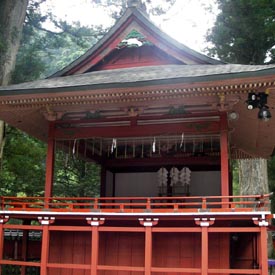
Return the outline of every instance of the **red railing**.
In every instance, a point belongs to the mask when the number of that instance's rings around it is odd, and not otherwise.
[[[232,196],[182,197],[104,197],[100,198],[74,197],[70,198],[60,197],[53,197],[49,198],[41,197],[0,197],[0,210],[23,211],[46,211],[48,210],[62,212],[117,212],[125,213],[134,212],[185,212],[212,211],[210,212],[231,211],[239,212],[248,211],[265,211],[269,209],[270,201],[270,194],[263,195],[237,196]]]

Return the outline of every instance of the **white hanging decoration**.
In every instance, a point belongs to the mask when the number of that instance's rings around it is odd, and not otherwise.
[[[113,153],[117,146],[117,139],[113,138],[111,148],[111,153]]]
[[[76,144],[77,140],[75,138],[73,145],[72,153],[74,156],[76,148]]]
[[[175,167],[174,167],[170,170],[171,186],[172,186],[176,185],[179,181],[179,170]]]
[[[191,179],[191,170],[187,167],[185,167],[181,169],[180,174],[180,182],[181,182],[183,186],[188,185],[190,185]]]
[[[152,148],[152,152],[155,153],[156,151],[156,139],[155,136],[153,141]]]
[[[159,188],[167,187],[168,177],[168,172],[166,168],[163,167],[159,169],[157,173],[158,180],[158,184]],[[160,193],[162,193],[161,191]]]
[[[181,138],[180,148],[182,148],[184,139],[184,133],[182,133]]]

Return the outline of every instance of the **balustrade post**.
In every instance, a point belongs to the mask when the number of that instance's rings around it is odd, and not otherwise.
[[[151,202],[150,198],[147,198],[146,206],[146,210],[151,210]]]

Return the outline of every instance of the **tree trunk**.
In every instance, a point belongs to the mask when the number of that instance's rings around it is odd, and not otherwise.
[[[267,167],[267,159],[245,159],[243,160],[239,160],[239,177],[240,191],[240,195],[247,195],[268,194],[269,192],[268,180]],[[268,235],[268,254],[270,258],[273,251],[273,245],[272,236],[270,232]]]
[[[7,85],[9,82],[11,77],[11,73],[14,68],[15,64],[16,57],[19,47],[22,33],[23,25],[25,19],[28,0],[1,0],[0,3],[0,85]]]
[[[22,33],[23,25],[25,19],[28,0],[0,0],[0,86],[4,86],[9,84],[11,78],[11,74],[14,68],[15,64],[16,57],[19,47]],[[3,121],[0,121],[0,160],[2,159],[2,155],[4,143],[4,132],[5,126]]]
[[[240,194],[243,195],[250,195],[265,194],[269,193],[268,181],[267,170],[267,160],[263,159],[246,159],[242,160],[239,160],[239,172]]]

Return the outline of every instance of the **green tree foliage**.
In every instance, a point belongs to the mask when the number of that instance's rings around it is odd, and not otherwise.
[[[275,22],[274,18],[275,10],[275,0],[217,0],[220,11],[213,28],[209,32],[206,39],[214,45],[209,51],[214,56],[218,57],[222,60],[232,63],[251,64],[264,64],[269,56],[271,62],[275,61],[273,54],[275,43]],[[274,174],[275,157],[268,161],[268,178],[270,191],[275,191],[275,172]],[[234,161],[233,166],[234,176],[237,173],[236,167],[238,167]],[[275,201],[272,199],[272,210],[275,211]],[[236,177],[233,178],[237,181]]]
[[[13,75],[12,83],[18,83],[35,80],[39,78],[44,78],[61,69],[80,56],[98,40],[106,31],[100,26],[87,27],[83,26],[78,22],[75,22],[70,25],[66,21],[58,20],[50,13],[44,14],[43,15],[39,7],[41,3],[46,1],[31,1],[27,10],[27,14],[23,30],[23,35],[20,48],[17,57],[16,66]],[[55,30],[50,30],[44,27],[46,22],[50,23],[55,26]]]
[[[45,162],[46,148],[45,144],[33,138],[10,126],[6,126],[6,139],[4,150],[4,157],[1,164],[0,183],[0,191],[1,195],[12,196],[22,195],[33,196],[41,196],[43,191],[45,174]]]
[[[273,60],[273,47],[275,44],[275,22],[274,18],[275,10],[275,0],[217,0],[218,6],[220,10],[213,28],[209,33],[207,37],[207,41],[212,43],[213,47],[209,49],[209,53],[213,56],[217,57],[224,61],[231,63],[252,64],[263,64],[268,56]]]
[[[53,193],[54,196],[79,197],[95,197],[99,195],[100,173],[100,167],[92,162],[88,162],[82,158],[71,152],[69,153],[59,149],[56,153],[55,170]]]

